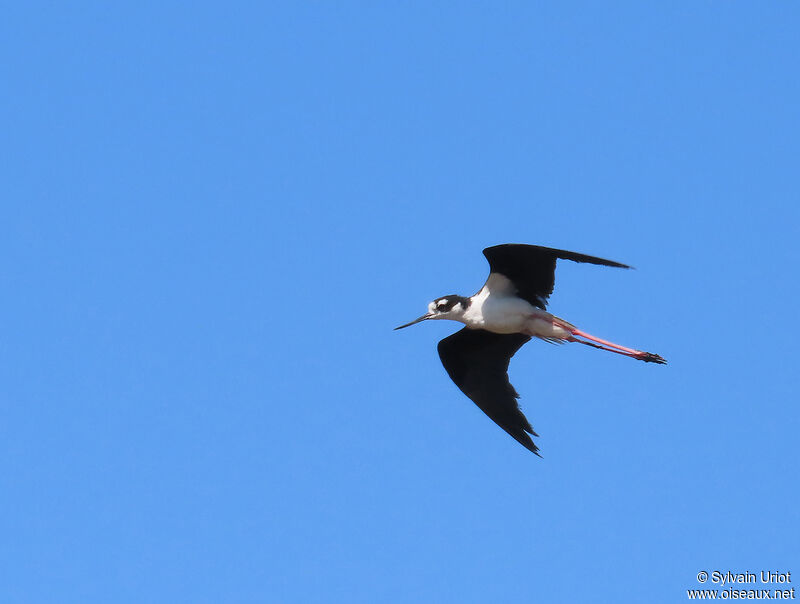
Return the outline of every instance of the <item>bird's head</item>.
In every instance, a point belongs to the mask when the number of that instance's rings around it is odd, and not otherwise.
[[[469,305],[469,299],[456,295],[448,295],[437,299],[429,303],[428,308],[428,312],[415,320],[395,328],[395,330],[404,328],[428,319],[441,319],[460,320],[463,316]]]

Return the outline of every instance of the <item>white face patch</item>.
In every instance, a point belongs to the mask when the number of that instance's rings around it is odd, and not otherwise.
[[[460,297],[452,295],[446,298],[440,298],[429,303],[428,308],[429,314],[428,318],[433,319],[445,319],[463,322],[462,318],[466,307]]]

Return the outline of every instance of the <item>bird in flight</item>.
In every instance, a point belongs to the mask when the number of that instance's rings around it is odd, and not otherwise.
[[[448,319],[464,323],[466,327],[440,341],[437,347],[441,362],[452,380],[484,413],[527,449],[538,455],[540,450],[530,436],[538,436],[518,406],[519,395],[509,381],[507,372],[511,357],[533,336],[553,343],[575,342],[652,363],[665,364],[665,360],[659,355],[626,347],[592,336],[546,310],[547,301],[554,288],[556,263],[559,259],[627,269],[627,265],[600,258],[568,251],[524,244],[504,244],[483,249],[490,266],[490,275],[480,291],[470,297],[451,295],[438,298],[428,305],[428,312],[415,320],[394,329],[401,329],[430,319]]]

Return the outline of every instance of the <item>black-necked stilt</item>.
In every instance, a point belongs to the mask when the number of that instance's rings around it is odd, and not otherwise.
[[[516,402],[519,395],[510,383],[507,374],[509,361],[519,348],[533,337],[556,343],[576,342],[648,362],[666,364],[665,360],[658,355],[629,348],[592,336],[546,311],[547,300],[554,287],[555,268],[557,259],[623,268],[631,268],[620,263],[578,253],[531,245],[505,244],[486,248],[483,252],[490,265],[490,275],[478,293],[468,298],[456,295],[443,296],[430,303],[426,314],[396,329],[401,329],[428,319],[448,319],[464,323],[467,327],[439,341],[438,350],[440,358],[452,381],[495,422],[525,447],[538,455],[538,448],[530,436],[537,436]]]

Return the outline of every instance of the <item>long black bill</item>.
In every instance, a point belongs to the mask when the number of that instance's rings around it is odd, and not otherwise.
[[[394,329],[394,330],[398,330],[415,324],[428,319],[432,316],[430,314],[426,314],[408,323],[395,328]]]

